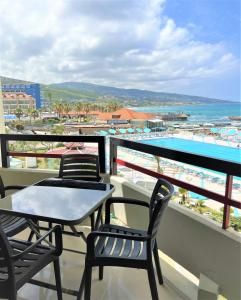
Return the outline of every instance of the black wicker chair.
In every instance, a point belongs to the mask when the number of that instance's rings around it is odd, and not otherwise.
[[[99,182],[103,181],[100,175],[99,164],[99,159],[97,155],[87,154],[69,154],[61,156],[61,159],[59,173],[59,178],[70,179],[89,181]]]
[[[0,221],[2,228],[4,232],[8,237],[12,237],[12,236],[17,234],[22,231],[28,227],[28,225],[27,221],[23,218],[12,216],[6,214],[0,213]],[[4,186],[1,176],[0,177],[0,192],[1,198],[3,198],[7,195],[4,193],[8,190],[20,190],[26,187],[26,186],[13,185],[11,186]]]
[[[150,200],[150,204],[139,200],[127,198],[111,198],[106,201],[106,215],[105,224],[101,226],[99,230],[89,234],[87,238],[87,253],[85,263],[85,269],[81,283],[79,294],[77,299],[81,299],[84,287],[85,291],[85,300],[89,300],[91,293],[91,281],[92,267],[99,266],[99,280],[103,279],[104,266],[116,266],[146,269],[147,271],[151,291],[152,299],[157,300],[158,296],[152,260],[152,256],[154,256],[159,283],[162,284],[163,282],[162,274],[159,260],[156,236],[161,217],[174,191],[173,186],[165,180],[159,179],[156,184]],[[149,216],[150,216],[148,229],[144,231],[110,224],[110,208],[113,203],[123,203],[143,206],[149,208]]]
[[[31,282],[31,278],[52,261],[54,264],[55,275],[56,281],[56,285],[58,300],[62,300],[61,280],[60,275],[59,260],[58,258],[62,251],[62,241],[61,228],[60,226],[56,226],[40,238],[34,243],[12,239],[8,240],[0,225],[0,298],[6,298],[12,300],[17,300],[17,291],[26,283]],[[54,232],[55,234],[55,246],[46,246],[40,243],[45,240],[48,235]]]

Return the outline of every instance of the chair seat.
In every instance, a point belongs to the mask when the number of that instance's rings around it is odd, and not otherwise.
[[[147,257],[146,242],[134,241],[129,240],[121,238],[105,237],[100,237],[96,243],[95,252],[95,258],[106,258],[112,260],[112,258],[117,258],[127,260],[146,260]],[[126,235],[141,236],[146,235],[146,231],[138,230],[120,226],[109,224],[105,224],[100,227],[98,231],[109,232],[114,233],[118,233]]]
[[[1,213],[0,215],[0,219],[1,225],[6,235],[10,237],[18,233],[28,227],[28,223],[27,223],[26,219],[14,216],[12,216]]]
[[[54,249],[50,247],[42,245],[38,245],[33,250],[14,262],[14,272],[16,283],[17,290],[27,282],[25,281],[30,279],[46,265],[53,260],[53,258],[55,255]],[[12,249],[13,255],[19,254],[32,244],[31,242],[28,242],[16,240],[9,240],[10,245]],[[0,281],[8,279],[8,271],[6,267],[0,267]]]

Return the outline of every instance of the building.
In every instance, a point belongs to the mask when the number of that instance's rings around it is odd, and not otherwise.
[[[153,130],[154,131],[160,131],[165,130],[164,123],[165,122],[161,119],[159,119],[155,118],[157,119],[152,119],[147,121],[147,127]]]
[[[20,92],[16,93],[12,93],[8,92],[7,93],[3,93],[3,104],[4,114],[10,115],[8,114],[13,114],[17,108],[21,108],[24,112],[25,111],[29,109],[35,109],[36,107],[35,99],[31,96],[25,93]]]
[[[36,83],[22,84],[18,83],[20,84],[2,84],[2,92],[5,93],[24,93],[31,96],[35,99],[36,107],[37,108],[41,108],[41,97],[40,88],[40,84]]]
[[[129,123],[133,120],[147,120],[153,117],[153,115],[149,113],[139,112],[137,112],[133,110],[125,108],[123,108],[114,112],[104,113],[100,113],[98,117],[100,120],[105,121],[109,124],[125,124]]]

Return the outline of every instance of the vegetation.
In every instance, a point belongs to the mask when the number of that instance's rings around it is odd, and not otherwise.
[[[188,193],[188,191],[182,188],[179,188],[179,195],[180,193],[182,200],[178,203],[184,205],[188,208],[193,210],[194,211],[205,215],[209,218],[219,223],[220,224],[222,224],[223,220],[223,208],[220,209],[220,211],[215,210],[205,205],[205,200],[201,200],[195,201],[195,205],[191,205],[191,201],[192,200],[187,197]],[[236,217],[232,215],[234,211],[232,207],[230,210],[230,226],[236,231],[237,231],[241,232],[241,217]]]
[[[182,198],[182,202],[181,200],[180,204],[185,204],[186,200],[187,200],[188,192],[187,190],[181,187],[179,187],[178,191]]]

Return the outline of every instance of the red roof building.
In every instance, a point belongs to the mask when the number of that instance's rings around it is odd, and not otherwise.
[[[125,108],[123,108],[114,112],[108,113],[100,113],[98,117],[99,119],[104,121],[117,120],[130,121],[135,119],[142,120],[147,120],[154,117],[153,116],[153,115],[149,113],[139,112],[137,112],[133,110]]]

